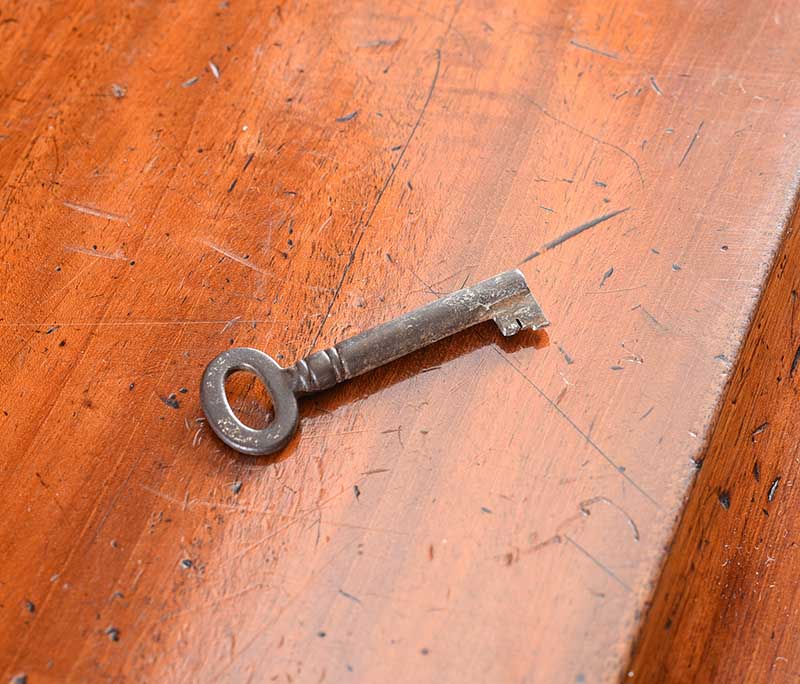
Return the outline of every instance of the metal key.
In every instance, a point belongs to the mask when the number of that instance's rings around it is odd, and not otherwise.
[[[511,336],[527,328],[536,330],[550,324],[530,291],[520,270],[512,270],[452,293],[386,323],[377,326],[324,350],[313,353],[288,368],[282,368],[269,355],[252,348],[235,348],[221,353],[208,364],[201,382],[201,402],[210,426],[225,444],[245,454],[262,455],[278,451],[288,443],[297,428],[299,418],[297,397],[320,391],[362,374],[474,325],[493,319],[504,336]],[[274,416],[269,425],[262,429],[254,429],[241,422],[231,409],[225,390],[226,379],[236,371],[250,371],[263,382],[272,399]]]

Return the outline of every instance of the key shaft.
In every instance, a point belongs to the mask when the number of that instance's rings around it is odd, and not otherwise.
[[[470,287],[459,290],[383,324],[374,327],[324,350],[313,353],[287,369],[292,378],[291,382],[295,395],[304,395],[329,388],[341,382],[363,374],[465,329],[493,318],[504,336],[510,336],[526,328],[537,329],[548,324],[547,320],[538,304],[532,296],[522,273],[515,270],[503,273]]]

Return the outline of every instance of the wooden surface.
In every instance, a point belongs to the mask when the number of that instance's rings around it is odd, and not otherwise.
[[[41,681],[259,681],[613,682],[621,673],[728,377],[793,204],[798,170],[797,16],[789,2],[721,2],[351,3],[94,3],[71,0],[56,4],[11,2],[0,9],[0,324],[4,330],[0,389],[4,503],[0,532],[0,673]],[[254,345],[287,362],[460,286],[520,264],[552,322],[549,337],[505,342],[484,326],[304,403],[301,432],[278,460],[247,460],[222,447],[199,420],[198,381],[206,361],[230,345]],[[238,407],[252,418],[262,398],[244,382],[236,383]],[[580,225],[587,229],[549,249],[542,248]]]
[[[800,216],[794,218],[792,231],[781,252],[738,365],[689,502],[674,541],[626,681],[655,682],[795,682],[800,674],[800,644],[797,638],[800,610],[797,575],[800,523],[797,486],[798,462],[797,396],[800,379],[800,323],[797,298],[800,291]]]

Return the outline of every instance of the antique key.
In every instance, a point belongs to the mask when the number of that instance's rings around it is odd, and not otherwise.
[[[201,402],[210,426],[225,444],[245,454],[264,455],[280,450],[287,444],[296,430],[299,419],[297,397],[327,389],[486,320],[493,319],[504,336],[511,336],[526,328],[536,330],[550,324],[530,291],[520,270],[511,270],[452,293],[386,323],[379,325],[324,350],[313,353],[288,368],[282,368],[269,355],[252,348],[234,348],[221,353],[208,364],[201,382]],[[250,371],[263,382],[272,399],[274,416],[269,425],[262,429],[254,429],[242,423],[232,410],[226,394],[225,384],[228,377],[236,371]]]

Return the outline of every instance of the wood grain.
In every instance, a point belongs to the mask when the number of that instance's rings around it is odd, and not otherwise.
[[[743,351],[703,461],[703,465],[672,546],[626,680],[648,682],[724,681],[771,682],[796,680],[800,647],[796,638],[798,621],[797,551],[800,522],[797,515],[798,432],[796,426],[800,332],[797,315],[800,278],[800,216],[795,216],[791,231],[779,256]]]
[[[0,325],[4,328],[0,396],[4,501],[0,532],[0,673],[36,681],[575,681],[614,681],[621,671],[738,351],[795,200],[800,152],[792,136],[800,121],[796,36],[800,19],[787,2],[703,2],[369,3],[96,3],[71,0],[56,4],[11,2],[0,9]],[[198,381],[206,361],[230,345],[256,346],[287,362],[436,297],[520,263],[553,324],[545,347],[536,340],[508,346],[483,326],[305,403],[300,433],[278,460],[246,460],[222,447],[199,420]],[[263,397],[240,381],[239,408],[250,416]]]

